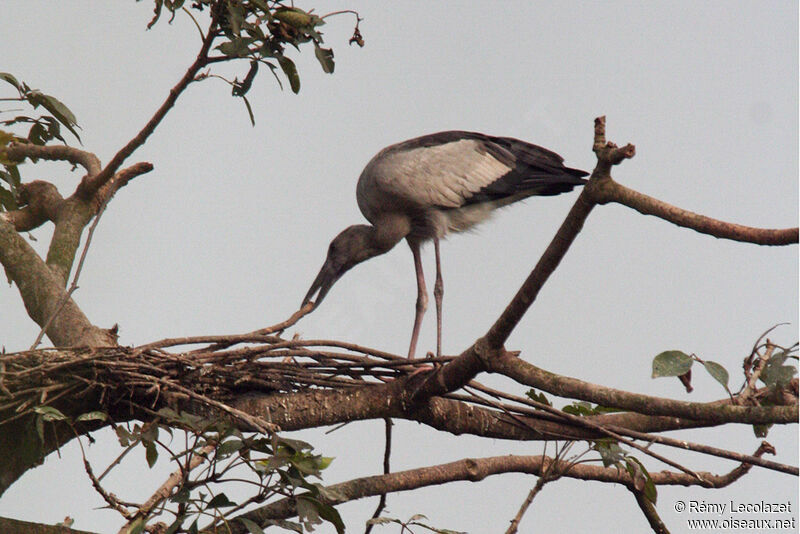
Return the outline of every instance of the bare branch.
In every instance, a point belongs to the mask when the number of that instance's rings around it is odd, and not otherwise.
[[[100,172],[101,166],[100,161],[95,154],[69,146],[63,145],[36,145],[32,143],[23,143],[15,142],[9,144],[4,152],[10,160],[22,160],[26,158],[37,159],[42,159],[52,161],[66,161],[76,165],[82,166],[87,172],[89,176],[93,176]]]
[[[153,165],[148,162],[140,162],[119,171],[97,191],[94,199],[94,203],[96,207],[95,211],[99,213],[103,205],[108,203],[115,193],[120,189],[125,186],[133,179],[141,175],[149,172],[153,169]]]
[[[95,476],[91,465],[86,457],[83,445],[80,439],[77,439],[80,448],[84,466],[84,468],[91,482],[93,487],[108,505],[111,508],[115,510],[123,516],[124,518],[129,519],[132,515],[119,501],[116,496],[106,491],[100,483],[99,479]]]
[[[670,534],[670,533],[658,514],[652,502],[645,496],[643,492],[633,488],[631,490],[639,507],[646,518],[652,530],[656,534]]]
[[[20,201],[25,207],[0,214],[4,218],[12,224],[17,231],[22,232],[33,230],[48,221],[54,221],[64,200],[54,185],[48,182],[36,180],[19,186]]]
[[[385,492],[392,493],[458,481],[469,481],[476,482],[493,475],[515,472],[542,476],[554,460],[544,456],[521,456],[510,455],[476,459],[469,458],[443,464],[382,475],[360,478],[328,487],[343,497],[336,500],[326,500],[327,504],[336,505]],[[698,486],[716,488],[727,486],[745,475],[749,468],[738,467],[731,472],[721,476],[706,472],[699,472],[702,481],[688,474],[664,471],[650,473],[653,482],[658,485]],[[634,487],[634,481],[626,470],[585,464],[576,465],[561,460],[559,467],[564,477],[620,484],[630,488]],[[292,517],[297,514],[294,499],[283,499],[239,516],[263,525],[267,521]],[[248,531],[241,522],[230,520],[231,534],[244,534]]]
[[[610,179],[603,182],[602,186],[592,190],[593,200],[599,204],[614,202],[630,207],[645,215],[653,215],[679,226],[687,228],[719,238],[762,245],[780,246],[798,243],[798,228],[772,229],[756,228],[718,220],[680,208],[628,188]]]
[[[385,447],[383,465],[383,471],[384,475],[387,475],[391,472],[390,469],[391,444],[392,440],[392,420],[389,418],[385,418]],[[379,502],[371,517],[372,519],[379,518],[386,505],[387,499],[387,495],[385,492],[381,494],[380,493]],[[372,530],[374,523],[369,523],[365,530],[365,534],[369,534]]]
[[[594,148],[597,158],[597,164],[589,180],[551,242],[530,274],[507,307],[488,332],[486,338],[489,349],[501,349],[511,333],[537,297],[539,292],[550,276],[555,270],[582,228],[584,223],[595,205],[594,192],[597,183],[610,179],[610,170],[612,166],[634,156],[635,150],[632,144],[619,149],[612,143],[605,142],[605,117],[595,118]]]
[[[75,193],[79,197],[88,200],[92,198],[98,190],[111,180],[124,161],[138,148],[143,145],[176,102],[178,98],[194,79],[198,72],[208,64],[208,53],[217,34],[217,21],[214,9],[212,11],[212,21],[195,60],[179,81],[169,92],[168,96],[156,112],[138,134],[133,138],[121,149],[115,155],[101,171],[95,174],[91,174],[82,180]]]

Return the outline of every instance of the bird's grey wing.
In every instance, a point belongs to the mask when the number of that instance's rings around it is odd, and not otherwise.
[[[368,165],[363,178],[372,182],[372,186],[385,193],[424,209],[429,207],[456,208],[466,205],[474,197],[493,183],[513,170],[514,155],[510,153],[500,156],[506,150],[498,145],[491,152],[480,139],[463,138],[446,143],[382,152]]]

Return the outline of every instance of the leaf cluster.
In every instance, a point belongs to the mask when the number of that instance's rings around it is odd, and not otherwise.
[[[268,67],[282,88],[283,83],[277,72],[282,72],[292,91],[296,94],[300,89],[300,78],[295,62],[286,54],[288,47],[300,51],[300,46],[306,43],[313,43],[316,57],[325,73],[333,73],[335,66],[333,49],[323,47],[323,34],[319,28],[325,24],[325,17],[278,1],[262,0],[197,0],[186,6],[184,0],[155,0],[154,16],[148,25],[148,29],[156,24],[164,9],[172,14],[171,21],[179,10],[189,14],[200,29],[194,14],[208,11],[216,22],[213,33],[210,37],[215,40],[214,50],[222,55],[209,57],[210,62],[244,59],[249,62],[249,69],[242,79],[224,80],[231,85],[232,95],[243,98],[252,122],[253,118],[252,109],[245,96],[249,92],[261,66]],[[357,20],[354,35],[350,42],[363,46],[363,40],[357,24],[361,19],[356,15]],[[222,78],[207,73],[197,78],[211,77]]]
[[[54,139],[66,144],[61,128],[64,127],[80,141],[77,131],[79,127],[75,116],[69,108],[58,99],[39,90],[31,88],[27,83],[20,81],[10,73],[0,72],[0,79],[13,87],[16,91],[16,96],[0,98],[1,102],[18,102],[30,111],[11,109],[0,109],[0,126],[7,128],[19,125],[30,125],[26,135],[0,129],[0,201],[0,211],[17,209],[19,205],[19,189],[21,181],[18,166],[21,162],[9,158],[4,150],[11,142],[25,142],[43,146]],[[13,112],[21,113],[9,118],[2,118],[3,114]],[[40,109],[44,109],[47,113],[32,113]]]
[[[702,359],[694,354],[688,354],[679,350],[668,350],[660,353],[654,357],[652,364],[652,377],[677,377],[685,384],[687,391],[691,392],[691,371],[695,362],[700,363],[709,374],[722,385],[726,392],[733,398],[733,394],[729,388],[730,374],[724,366],[716,362]],[[758,375],[758,380],[764,384],[770,392],[775,393],[787,387],[798,373],[797,365],[786,364],[790,360],[798,360],[797,352],[799,344],[795,343],[792,347],[780,348],[770,354]],[[749,357],[744,360],[745,380],[739,391],[744,391],[749,379],[753,360],[758,358],[758,345]],[[765,438],[770,425],[754,425],[754,432],[757,438]],[[772,395],[766,395],[757,401],[761,405],[771,405]]]
[[[140,443],[145,447],[147,464],[152,467],[158,458],[160,449],[167,451],[171,460],[180,464],[193,455],[201,454],[207,457],[207,464],[193,472],[185,472],[184,479],[169,499],[175,519],[167,529],[166,533],[197,532],[199,519],[209,516],[214,522],[230,520],[232,516],[254,504],[262,503],[276,497],[294,498],[297,504],[299,523],[281,522],[281,526],[301,533],[327,520],[340,532],[344,531],[343,523],[337,511],[322,500],[338,497],[318,483],[310,481],[311,477],[321,479],[322,472],[334,459],[315,454],[311,445],[302,441],[285,438],[278,435],[245,434],[228,420],[203,418],[189,413],[164,408],[158,411],[159,420],[157,425],[134,428],[133,432],[118,428],[121,445],[127,447]],[[159,429],[171,435],[175,427],[187,431],[189,445],[176,452],[158,440]],[[246,500],[236,502],[219,489],[234,480],[245,481],[255,490]],[[258,534],[264,531],[251,518],[238,518],[249,531]]]
[[[299,522],[282,521],[269,523],[300,533],[312,530],[324,521],[331,523],[339,533],[344,533],[344,524],[337,510],[328,503],[344,497],[309,478],[321,479],[322,472],[334,459],[314,454],[312,445],[302,441],[282,437],[276,434],[244,434],[228,420],[204,418],[193,414],[163,408],[157,412],[157,418],[151,423],[114,426],[122,451],[120,459],[136,448],[143,448],[145,461],[149,468],[154,467],[160,456],[166,454],[182,473],[182,478],[158,511],[149,517],[139,517],[130,523],[129,534],[143,532],[151,518],[167,513],[174,515],[172,523],[164,530],[165,534],[198,533],[201,518],[210,518],[214,522],[231,520],[232,515],[253,505],[278,497],[295,498]],[[54,407],[45,405],[34,408],[37,432],[43,441],[46,423],[63,422],[69,424],[108,419],[108,415],[98,411],[83,414],[73,420]],[[248,483],[254,490],[248,498],[240,502],[232,500],[220,487],[235,481]],[[253,534],[263,534],[263,527],[243,515],[237,519]],[[172,444],[175,440],[175,428],[186,431],[184,444],[176,448]],[[194,456],[202,456],[206,461],[202,467],[193,470],[187,467]]]

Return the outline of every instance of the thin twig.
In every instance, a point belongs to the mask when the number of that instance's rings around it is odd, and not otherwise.
[[[383,471],[384,475],[388,475],[390,472],[390,460],[392,436],[392,428],[393,424],[391,418],[385,418],[385,447],[383,463]],[[379,502],[371,518],[374,519],[378,518],[386,506],[387,496],[385,492],[380,495]],[[374,523],[368,523],[364,534],[369,534],[372,530]]]

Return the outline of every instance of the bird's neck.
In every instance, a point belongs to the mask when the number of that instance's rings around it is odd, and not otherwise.
[[[371,247],[377,251],[375,255],[387,252],[410,233],[411,225],[408,217],[397,214],[387,214],[374,222],[369,233],[369,239]]]

